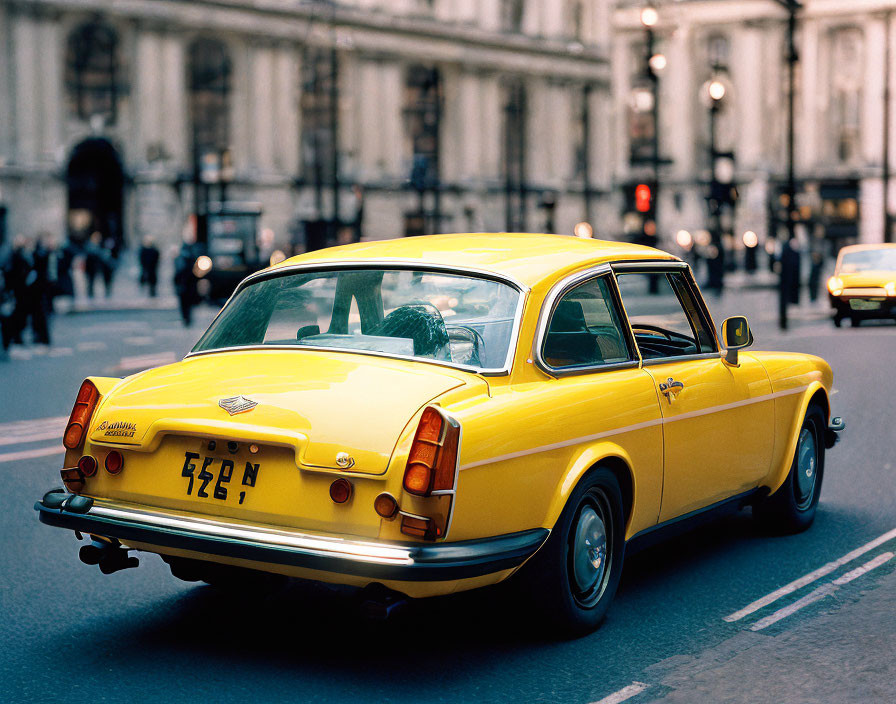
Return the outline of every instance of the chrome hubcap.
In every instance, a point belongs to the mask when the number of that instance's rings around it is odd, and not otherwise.
[[[610,532],[612,528],[609,524],[608,515],[609,507],[603,494],[597,492],[587,497],[579,512],[577,521],[570,543],[570,571],[576,599],[582,606],[589,607],[595,604],[600,598],[607,583],[611,562]]]
[[[796,478],[795,495],[798,508],[803,509],[812,503],[817,477],[817,454],[815,434],[808,428],[803,428],[800,433],[797,450]]]

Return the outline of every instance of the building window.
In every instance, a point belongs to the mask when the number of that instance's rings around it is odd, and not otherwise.
[[[507,231],[524,231],[526,227],[527,188],[526,177],[526,132],[527,122],[526,117],[527,105],[525,84],[522,79],[514,79],[507,85],[504,112],[503,167],[505,187],[505,218]]]
[[[230,131],[230,103],[232,87],[232,63],[226,46],[218,40],[202,38],[191,43],[188,50],[189,105],[195,158],[204,164],[208,163],[210,168],[220,160],[229,159]]]
[[[336,54],[332,49],[308,47],[304,52],[301,73],[301,141],[302,169],[306,180],[312,181],[318,190],[324,184],[332,184],[337,176],[336,170],[338,118],[338,63]]]
[[[436,188],[439,182],[439,139],[441,111],[441,81],[438,69],[419,66],[411,66],[408,71],[405,86],[404,116],[412,153],[411,178],[412,186],[421,191]]]
[[[521,33],[522,29],[525,0],[501,0],[501,26],[504,32]]]
[[[572,179],[584,181],[587,185],[589,178],[590,122],[590,98],[592,89],[590,85],[571,88],[572,93],[571,131],[573,136],[572,163],[573,168],[571,175]]]
[[[118,36],[113,28],[98,20],[79,26],[68,36],[66,51],[65,81],[69,111],[79,119],[86,120],[99,116],[108,124],[114,124],[117,117],[118,97],[124,93],[123,72],[118,55]]]
[[[858,28],[841,28],[833,31],[831,37],[831,105],[832,133],[834,137],[835,159],[842,163],[853,162],[860,154],[861,87],[863,80],[863,35]]]

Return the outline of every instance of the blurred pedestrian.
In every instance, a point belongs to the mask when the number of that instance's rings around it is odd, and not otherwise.
[[[85,274],[87,281],[87,293],[89,298],[93,298],[95,290],[95,282],[98,277],[103,277],[103,269],[105,265],[105,251],[102,244],[102,234],[96,230],[90,236],[85,246]]]
[[[0,360],[8,359],[8,349],[12,343],[13,331],[13,315],[15,308],[15,299],[7,273],[7,268],[11,250],[0,246]]]
[[[147,236],[144,240],[140,250],[139,257],[141,269],[140,283],[147,286],[151,297],[155,297],[157,293],[158,269],[160,255],[159,251],[151,237]]]
[[[70,308],[71,302],[74,297],[74,282],[72,274],[76,252],[74,245],[67,241],[63,246],[56,248],[56,272],[54,290],[54,304],[56,298],[66,298],[66,309]]]
[[[179,300],[182,319],[185,326],[190,326],[192,321],[192,308],[198,301],[197,278],[193,270],[198,252],[195,243],[195,236],[189,229],[184,232],[184,240],[175,260],[174,285]]]
[[[27,312],[30,319],[33,336],[33,343],[50,345],[48,317],[52,305],[51,264],[53,255],[48,246],[47,235],[43,233],[37,238],[32,255],[32,276],[29,276],[30,283],[28,290]]]
[[[12,296],[12,307],[9,324],[11,342],[17,344],[23,344],[23,333],[27,325],[28,313],[28,291],[33,274],[31,258],[27,239],[21,235],[17,235],[14,240],[12,249],[6,263],[4,274],[6,285]]]
[[[116,241],[111,237],[107,237],[102,241],[103,256],[101,273],[103,277],[105,289],[105,294],[107,298],[111,295],[112,282],[117,265],[118,247]]]

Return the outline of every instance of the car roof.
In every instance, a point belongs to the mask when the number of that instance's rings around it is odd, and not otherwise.
[[[869,244],[858,244],[845,246],[840,249],[840,253],[848,253],[854,251],[860,251],[882,249],[892,248],[896,247],[896,243],[873,243]]]
[[[679,261],[677,257],[657,249],[628,243],[560,235],[525,233],[468,233],[409,237],[344,245],[295,256],[277,265],[273,269],[295,265],[343,263],[377,261],[417,262],[452,267],[476,269],[509,277],[530,288],[545,280],[555,279],[568,272],[607,262],[630,260],[658,260]]]

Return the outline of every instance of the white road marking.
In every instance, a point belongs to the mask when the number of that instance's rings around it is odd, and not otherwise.
[[[176,354],[172,351],[169,351],[152,354],[123,357],[115,368],[117,371],[127,371],[142,370],[174,362],[176,361]]]
[[[4,463],[35,458],[55,455],[64,453],[64,449],[60,444],[42,448],[10,453],[0,454],[0,463]]]
[[[101,351],[107,349],[106,343],[97,341],[85,341],[76,343],[76,351],[80,352],[89,351]]]
[[[51,348],[49,352],[49,357],[56,358],[66,356],[71,356],[74,352],[73,348],[69,347],[59,347],[55,348]]]
[[[59,440],[61,444],[64,427],[57,430],[48,430],[44,432],[31,435],[7,437],[0,437],[0,446],[9,445],[15,445],[47,440]]]
[[[884,564],[894,557],[894,553],[886,552],[835,580],[819,587],[795,602],[754,623],[751,627],[750,631],[758,631],[768,627],[795,613],[805,607],[822,599],[827,596],[831,595],[838,590],[840,586],[848,583],[874,569]]]
[[[647,684],[639,682],[635,682],[610,695],[592,704],[619,704],[639,694],[648,688]]]
[[[126,344],[136,346],[144,346],[153,344],[155,342],[155,338],[152,336],[133,336],[129,337],[123,338],[123,342]]]
[[[832,582],[834,585],[841,586],[848,583],[865,574],[869,571],[884,564],[894,557],[894,553],[890,552],[880,554],[875,558],[861,566],[845,574]]]
[[[895,528],[838,559],[829,563],[766,595],[748,605],[742,609],[723,618],[727,622],[735,622],[771,604],[779,599],[800,589],[814,582],[882,544],[896,538],[896,530]]]

